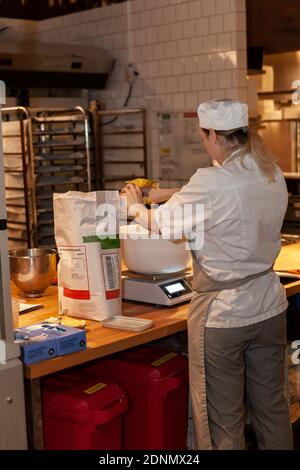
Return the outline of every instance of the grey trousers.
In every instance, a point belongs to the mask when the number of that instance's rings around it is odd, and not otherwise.
[[[259,449],[282,449],[289,450],[293,449],[293,439],[287,400],[284,394],[284,376],[286,341],[286,317],[284,313],[272,318],[246,327],[230,328],[205,328],[205,362],[208,416],[213,448],[222,450],[229,449],[245,449],[244,434],[246,408],[258,442]]]

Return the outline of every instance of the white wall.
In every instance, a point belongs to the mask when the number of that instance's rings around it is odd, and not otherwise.
[[[146,107],[149,113],[151,174],[155,177],[159,177],[158,123],[157,111],[184,111],[195,110],[200,102],[214,98],[227,97],[247,100],[246,63],[246,23],[245,0],[131,0],[127,2],[69,15],[23,26],[5,33],[5,37],[18,38],[25,36],[41,41],[48,42],[95,45],[111,53],[116,58],[116,66],[109,87],[97,95],[106,104],[107,108],[117,108],[122,106],[128,91],[128,85],[125,79],[125,64],[134,63],[140,75],[135,84],[133,95],[129,105],[133,107]]]

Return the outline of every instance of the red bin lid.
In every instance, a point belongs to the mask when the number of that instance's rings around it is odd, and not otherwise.
[[[121,353],[112,358],[107,360],[111,367],[115,367],[122,366],[121,373],[125,376],[130,375],[131,380],[138,381],[138,382],[147,381],[160,380],[181,372],[187,372],[187,360],[184,356],[177,352],[168,350],[162,348],[145,346],[146,347],[138,347]]]
[[[49,416],[64,419],[70,421],[79,423],[95,421],[96,414],[97,418],[101,422],[101,411],[105,412],[113,407],[119,414],[127,409],[127,399],[124,392],[116,383],[88,378],[83,379],[81,383],[72,383],[54,378],[50,378],[46,380],[43,392],[43,406],[44,412]]]

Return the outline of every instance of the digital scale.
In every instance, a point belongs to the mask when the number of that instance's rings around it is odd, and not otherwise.
[[[140,274],[129,271],[123,272],[122,283],[122,293],[123,299],[141,302],[170,307],[190,300],[193,294],[192,284],[192,274],[191,269],[171,274]]]

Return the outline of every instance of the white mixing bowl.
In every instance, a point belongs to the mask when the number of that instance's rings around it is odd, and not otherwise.
[[[125,235],[127,238],[121,238],[121,244],[123,261],[128,270],[144,274],[165,274],[178,272],[187,268],[191,261],[190,251],[186,249],[186,243],[181,241],[172,242],[163,238],[157,239],[145,238],[150,233],[139,225],[128,225],[120,227],[121,237]]]

